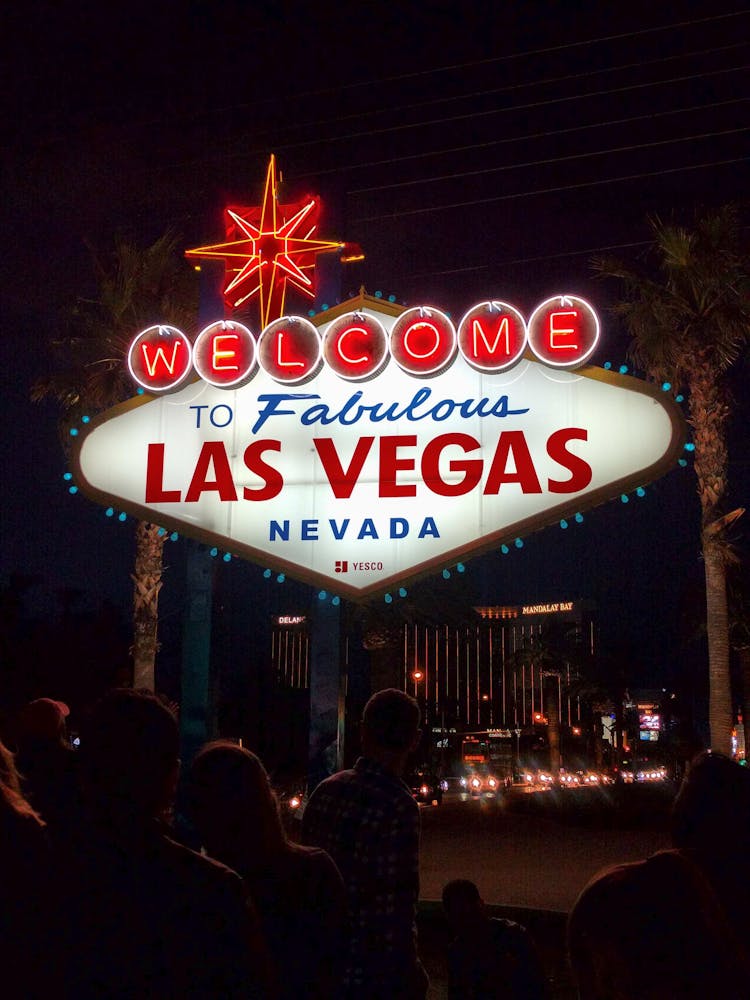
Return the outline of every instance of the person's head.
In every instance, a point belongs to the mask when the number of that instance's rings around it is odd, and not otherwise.
[[[402,771],[409,755],[417,746],[420,736],[420,709],[416,700],[401,689],[390,688],[375,692],[364,707],[361,731],[363,753],[398,772]]]
[[[572,908],[568,923],[568,952],[581,1000],[661,1000],[665,997],[693,1000],[713,996],[737,998],[739,984],[746,980],[730,926],[706,880],[695,865],[679,851],[662,851],[644,861],[619,865],[593,877]]]
[[[475,883],[466,879],[455,879],[445,885],[442,892],[442,899],[445,915],[454,933],[459,937],[470,936],[473,931],[487,919],[487,914],[484,902]]]
[[[672,818],[672,841],[676,847],[695,850],[707,858],[714,854],[725,858],[735,842],[741,853],[746,854],[746,844],[736,837],[737,830],[750,830],[750,771],[724,755],[705,752],[698,755],[691,764],[674,804]]]
[[[63,702],[44,697],[32,701],[24,706],[18,717],[16,737],[20,751],[42,747],[61,747],[68,748],[66,733],[66,719],[69,714],[69,707]]]
[[[261,862],[263,857],[286,843],[277,801],[263,764],[255,754],[229,741],[221,740],[207,744],[196,756],[190,770],[188,784],[188,808],[203,845],[212,856],[239,864],[244,859],[246,863]]]
[[[145,691],[118,689],[105,696],[97,705],[82,727],[80,751],[81,776],[85,794],[90,805],[97,809],[143,820],[159,816],[170,806],[174,795],[179,768],[179,733],[176,719],[168,707],[154,695]]]
[[[21,816],[32,817],[41,823],[41,819],[24,796],[21,786],[20,779],[15,763],[13,755],[0,740],[0,806]]]

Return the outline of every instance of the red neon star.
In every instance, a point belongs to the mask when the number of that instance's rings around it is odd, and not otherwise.
[[[186,257],[225,260],[227,283],[223,291],[226,306],[234,311],[256,296],[259,300],[260,316],[262,327],[283,314],[287,284],[291,285],[310,297],[314,295],[313,275],[316,255],[321,252],[339,249],[345,250],[341,260],[361,259],[363,255],[356,245],[312,238],[316,230],[321,206],[320,198],[311,195],[297,202],[285,205],[278,204],[275,155],[272,155],[268,164],[262,205],[252,207],[231,206],[225,209],[226,242],[186,251]]]

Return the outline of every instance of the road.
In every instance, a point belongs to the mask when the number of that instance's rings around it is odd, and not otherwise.
[[[440,807],[422,807],[421,899],[440,899],[443,885],[451,879],[461,877],[474,880],[486,901],[495,904],[567,911],[589,879],[598,871],[611,864],[644,858],[655,851],[668,846],[668,835],[663,829],[613,829],[604,824],[575,825],[575,821],[558,822],[547,815],[515,814],[501,800],[461,801],[454,795],[448,795]]]

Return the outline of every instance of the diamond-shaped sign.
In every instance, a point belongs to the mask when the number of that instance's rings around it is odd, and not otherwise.
[[[307,381],[283,384],[261,365],[241,388],[221,388],[198,378],[169,395],[136,397],[96,418],[76,445],[77,480],[83,491],[92,498],[352,599],[363,599],[516,538],[651,481],[674,465],[685,443],[685,425],[677,406],[664,394],[640,380],[592,368],[573,371],[550,367],[528,354],[507,371],[477,371],[459,354],[447,370],[424,378],[409,374],[392,360],[368,381],[347,380],[329,364],[321,364]],[[389,333],[401,309],[378,300],[359,298],[313,320],[321,336],[348,309],[378,321]]]

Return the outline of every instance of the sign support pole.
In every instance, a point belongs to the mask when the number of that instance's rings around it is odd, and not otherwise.
[[[340,607],[328,602],[318,601],[311,614],[310,719],[308,753],[308,794],[320,783],[339,767],[340,716],[340,704],[339,693],[342,668],[341,645],[341,622]]]
[[[213,579],[213,561],[207,551],[196,542],[186,541],[187,555],[186,579],[187,589],[183,631],[180,721],[181,731],[181,754],[184,765],[191,760],[197,751],[213,734],[210,681],[212,593]]]

